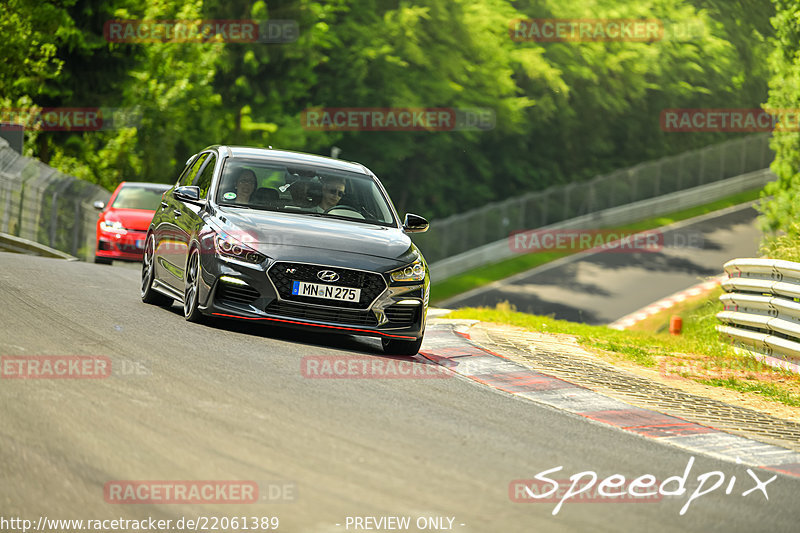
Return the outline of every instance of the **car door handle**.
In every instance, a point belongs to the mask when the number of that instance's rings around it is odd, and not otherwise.
[[[177,217],[181,216],[181,211],[177,209],[174,209],[173,212],[174,216]]]

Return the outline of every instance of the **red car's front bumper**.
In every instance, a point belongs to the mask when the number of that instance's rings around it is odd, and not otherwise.
[[[98,230],[97,237],[97,245],[95,255],[98,257],[119,260],[138,261],[142,261],[145,240],[147,235],[146,231],[128,230],[123,234],[117,232]]]

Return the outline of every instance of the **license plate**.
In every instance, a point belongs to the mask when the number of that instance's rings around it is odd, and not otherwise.
[[[320,284],[297,281],[293,281],[292,294],[294,295],[353,302],[360,301],[360,293],[361,289]]]
[[[143,239],[141,240],[137,240],[135,241],[135,245],[137,249],[143,249],[144,245],[144,241]]]

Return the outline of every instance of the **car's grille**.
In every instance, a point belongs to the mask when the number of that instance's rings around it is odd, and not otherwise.
[[[420,306],[416,305],[412,306],[406,305],[393,305],[384,310],[386,317],[389,321],[390,325],[396,326],[401,325],[409,325],[413,324],[417,317]]]
[[[260,296],[259,292],[251,287],[246,285],[235,285],[223,282],[220,281],[216,296],[218,300],[229,303],[250,305]]]
[[[122,252],[136,254],[143,254],[143,248],[136,248],[135,244],[123,243],[117,243],[117,246]]]
[[[276,300],[266,307],[265,311],[270,314],[284,317],[351,325],[368,326],[373,326],[377,325],[377,321],[373,313],[368,311],[349,309],[336,309],[312,306],[284,301],[282,302]]]
[[[382,276],[378,274],[348,269],[298,263],[286,263],[278,262],[271,267],[268,273],[282,299],[296,302],[311,303],[353,309],[366,309],[374,299],[386,289],[386,285]],[[360,300],[356,302],[348,302],[336,300],[327,300],[313,297],[292,295],[292,281],[302,281],[314,283],[324,283],[317,277],[317,273],[323,270],[330,270],[336,272],[340,279],[330,285],[357,288],[361,289]]]

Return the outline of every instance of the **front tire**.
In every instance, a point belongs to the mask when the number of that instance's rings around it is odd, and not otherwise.
[[[173,299],[166,296],[156,291],[152,287],[155,275],[154,270],[154,250],[155,246],[154,241],[154,236],[151,234],[148,238],[143,257],[142,268],[141,298],[144,303],[168,307],[173,303]]]
[[[200,257],[198,250],[194,248],[191,253],[187,264],[185,280],[184,303],[184,316],[187,321],[198,323],[203,321],[203,316],[199,309],[199,286],[201,274]]]
[[[388,355],[399,355],[412,356],[418,353],[422,343],[423,339],[421,336],[420,338],[414,341],[408,341],[392,339],[382,338],[382,344],[384,352]]]

